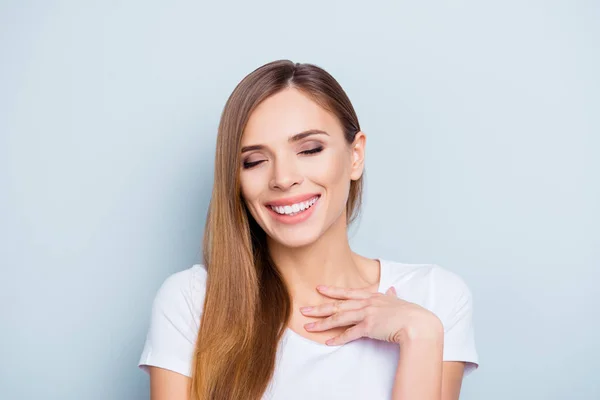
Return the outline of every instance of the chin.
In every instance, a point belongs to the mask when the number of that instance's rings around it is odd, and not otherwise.
[[[305,232],[301,232],[297,230],[295,231],[291,231],[286,233],[282,232],[275,233],[269,236],[271,240],[277,243],[282,246],[290,248],[299,248],[307,246],[317,241],[321,235],[319,231],[313,230]]]

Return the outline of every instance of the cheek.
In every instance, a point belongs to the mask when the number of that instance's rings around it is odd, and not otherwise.
[[[242,197],[248,206],[252,208],[252,204],[258,196],[259,192],[258,186],[255,180],[252,180],[251,177],[245,176],[240,176],[240,188]]]
[[[240,189],[242,198],[254,218],[258,220],[259,218],[258,212],[261,210],[261,200],[265,198],[265,188],[267,187],[265,181],[265,176],[258,171],[247,171],[244,173],[240,174]]]
[[[322,157],[319,162],[312,164],[311,173],[318,182],[329,187],[342,186],[347,186],[346,180],[350,180],[350,171],[348,167],[349,163],[347,155],[340,151],[335,152],[330,152],[326,157]]]

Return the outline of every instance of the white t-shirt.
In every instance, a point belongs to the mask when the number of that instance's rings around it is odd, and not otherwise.
[[[288,328],[278,346],[274,375],[264,396],[263,400],[325,399],[390,399],[395,374],[401,349],[395,344],[364,337],[337,347],[311,341]],[[379,292],[383,293],[393,285],[399,298],[418,304],[436,314],[444,326],[444,340],[443,361],[466,361],[465,377],[478,367],[478,356],[475,346],[472,316],[473,305],[471,292],[465,282],[456,274],[435,264],[407,264],[379,259],[381,266]],[[158,291],[153,304],[150,326],[138,366],[147,372],[147,366],[155,366],[174,371],[189,377],[191,373],[191,365],[203,306],[207,273],[203,265],[197,264],[190,268],[173,274],[167,278]]]

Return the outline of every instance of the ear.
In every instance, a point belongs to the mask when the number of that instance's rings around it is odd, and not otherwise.
[[[366,141],[366,135],[361,131],[356,133],[352,146],[351,153],[352,159],[351,172],[351,176],[350,176],[352,180],[358,180],[362,175],[364,168],[365,149]]]

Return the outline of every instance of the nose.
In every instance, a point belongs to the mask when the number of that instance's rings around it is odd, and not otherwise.
[[[272,174],[269,187],[274,190],[286,191],[297,184],[302,184],[303,178],[298,169],[296,164],[293,159],[279,158],[273,162]]]

